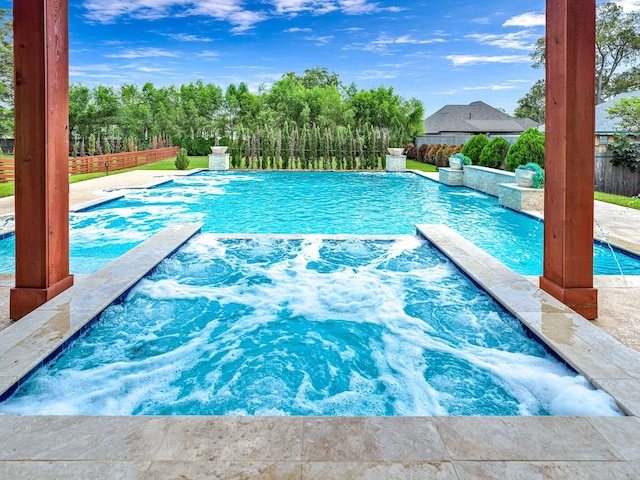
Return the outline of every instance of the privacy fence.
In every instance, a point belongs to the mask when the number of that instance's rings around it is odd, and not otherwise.
[[[628,168],[624,166],[614,166],[611,162],[613,155],[603,146],[597,145],[595,151],[595,190],[600,192],[630,197],[635,196],[640,194],[640,171],[633,172]]]
[[[132,152],[126,152],[114,154],[100,155],[69,158],[69,174],[76,174],[98,173],[134,167],[151,163],[175,157],[180,147],[168,147],[163,148]],[[4,158],[0,160],[0,182],[4,182],[13,181],[15,171],[13,158]]]

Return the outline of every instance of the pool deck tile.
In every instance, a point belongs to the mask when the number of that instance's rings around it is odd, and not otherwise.
[[[629,461],[640,461],[640,448],[638,448],[638,438],[640,430],[640,418],[636,417],[588,417],[587,420],[598,432],[619,454],[622,457]]]
[[[442,480],[457,480],[458,478],[452,463],[448,462],[308,462],[303,465],[303,478],[308,479],[338,480],[349,479],[384,480],[394,479],[421,480],[427,479]]]
[[[179,417],[170,420],[170,427],[154,460],[165,461],[249,461],[253,462],[292,461],[300,461],[302,456],[302,419],[298,417]]]
[[[17,461],[13,462],[0,462],[0,478],[7,479],[61,480],[74,479],[118,479],[143,480],[147,478],[147,472],[150,466],[150,462],[122,462],[100,461]]]
[[[636,479],[636,473],[631,465],[625,462],[592,462],[588,461],[572,462],[531,462],[510,461],[506,462],[454,462],[455,469],[460,480],[479,480],[510,479],[535,480],[551,479],[560,480],[571,480]]]
[[[598,432],[585,418],[577,417],[437,417],[438,429],[448,450],[451,460],[478,461],[492,461],[498,459],[505,461],[619,461],[624,459]]]

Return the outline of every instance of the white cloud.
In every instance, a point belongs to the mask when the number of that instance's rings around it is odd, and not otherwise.
[[[284,30],[284,33],[300,33],[298,32],[307,33],[312,31],[312,29],[310,28],[306,28],[294,27],[292,28],[291,28]]]
[[[135,67],[138,71],[148,73],[171,73],[174,71],[173,69],[157,67],[139,66]]]
[[[372,13],[379,10],[377,3],[368,3],[367,0],[337,0],[340,8],[344,13],[353,15],[364,14]]]
[[[206,37],[202,37],[197,35],[181,33],[177,34],[173,34],[162,34],[174,40],[182,42],[212,42],[211,38]]]
[[[206,51],[202,51],[197,54],[198,57],[210,58],[214,58],[219,56],[220,55],[219,52],[211,50],[204,50]]]
[[[386,79],[390,79],[397,78],[399,72],[387,69],[386,69],[384,70],[367,70],[359,72],[357,76],[358,80],[367,80]]]
[[[464,92],[479,91],[499,91],[516,89],[522,87],[522,84],[531,83],[525,80],[508,80],[508,81],[501,83],[484,85],[470,86],[463,87],[455,89],[448,90],[438,93],[444,95],[452,95],[459,94]]]
[[[454,66],[474,65],[481,63],[529,63],[531,60],[528,55],[506,55],[498,56],[500,55],[493,56],[471,55],[450,55],[445,57],[446,59],[451,61]]]
[[[274,9],[269,12],[262,8],[253,7],[257,2],[248,6],[245,0],[111,0],[107,3],[103,0],[84,0],[85,18],[91,21],[101,23],[114,23],[122,18],[153,20],[163,18],[196,15],[208,16],[232,24],[232,33],[242,33],[253,28],[256,24],[265,21],[270,17],[283,15],[296,16],[303,12],[320,15],[336,11],[340,11],[348,15],[361,15],[384,11],[395,12],[403,11],[402,7],[380,7],[378,3],[367,0],[270,0],[260,3],[270,5]]]
[[[533,34],[527,30],[506,34],[476,34],[468,35],[469,38],[475,39],[478,43],[486,45],[496,46],[500,48],[517,49],[530,51],[533,47],[533,40],[537,39],[538,35]]]
[[[320,46],[325,45],[329,43],[333,40],[334,36],[332,35],[329,35],[325,36],[309,36],[305,37],[305,40],[313,42],[317,45]]]
[[[200,15],[214,18],[221,21],[225,21],[233,25],[232,32],[241,33],[252,28],[255,24],[265,20],[267,16],[262,10],[252,11],[243,8],[243,0],[111,0],[107,3],[103,0],[85,0],[83,6],[86,11],[85,16],[88,20],[100,23],[114,23],[120,19],[129,17],[135,19],[151,20],[176,16]]]
[[[528,12],[526,13],[509,18],[503,25],[504,27],[511,26],[516,26],[528,28],[532,27],[543,26],[546,24],[546,18],[544,13],[534,12]]]
[[[631,12],[640,10],[640,0],[619,0],[614,2],[615,3],[622,7],[625,12]]]
[[[491,23],[491,19],[488,17],[481,17],[479,18],[470,19],[472,23],[483,24],[489,24]]]
[[[128,59],[137,58],[160,57],[176,57],[180,56],[177,53],[168,51],[163,49],[150,47],[148,48],[138,48],[134,49],[124,50],[119,53],[109,54],[105,55],[106,57],[111,58],[130,58]]]

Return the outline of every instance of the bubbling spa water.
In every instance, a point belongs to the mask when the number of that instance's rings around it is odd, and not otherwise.
[[[427,243],[413,236],[400,236],[396,241],[367,239],[329,240],[313,235],[296,241],[260,236],[242,241],[201,233],[132,290],[124,302],[108,308],[92,326],[48,364],[38,370],[0,406],[0,413],[134,415],[621,415],[613,400],[560,362],[530,336],[520,322],[461,274],[449,261]]]

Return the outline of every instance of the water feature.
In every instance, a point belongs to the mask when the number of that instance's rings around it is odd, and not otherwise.
[[[133,289],[124,303],[109,307],[87,332],[27,380],[11,397],[0,405],[0,413],[45,414],[164,415],[620,415],[614,401],[549,354],[545,348],[530,337],[522,324],[472,283],[428,243],[413,236],[401,236],[395,242],[357,238],[342,241],[326,240],[316,234],[299,240],[282,240],[259,236],[248,240],[222,239],[209,233],[197,236]]]

